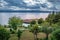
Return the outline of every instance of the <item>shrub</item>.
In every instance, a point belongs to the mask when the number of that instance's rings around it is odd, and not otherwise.
[[[0,40],[8,40],[10,36],[10,32],[5,29],[1,27],[0,28]]]
[[[53,32],[52,32],[51,36],[51,40],[60,40],[60,29],[58,30],[57,30]]]

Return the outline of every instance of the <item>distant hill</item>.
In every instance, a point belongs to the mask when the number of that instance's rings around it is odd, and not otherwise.
[[[39,20],[37,19],[24,19],[23,21],[24,23],[28,23],[28,25],[31,21],[35,20]]]

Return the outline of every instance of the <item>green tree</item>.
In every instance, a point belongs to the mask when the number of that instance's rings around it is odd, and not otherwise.
[[[51,40],[60,40],[60,29],[57,30],[53,32],[52,31],[50,38],[51,36]]]
[[[34,40],[37,40],[37,33],[39,33],[39,29],[38,25],[33,25],[30,30],[34,35]]]
[[[9,26],[15,30],[16,30],[18,26],[22,26],[23,21],[18,17],[14,16],[8,19],[10,20],[8,22]]]
[[[48,37],[50,33],[54,31],[54,28],[50,27],[42,27],[40,28],[41,32],[42,32],[46,34],[46,40],[48,40]]]
[[[17,33],[18,40],[20,40],[22,33],[21,29],[20,31],[19,29]]]
[[[55,30],[60,29],[60,23],[55,23],[57,24],[53,24],[51,25]]]
[[[38,32],[39,34],[39,29],[38,25],[39,27],[38,22],[36,19],[34,25],[33,24],[30,28],[30,33],[31,31],[34,35],[34,40],[38,40],[37,35]]]
[[[50,13],[46,19],[46,21],[50,23],[50,25],[60,22],[60,12],[54,13],[53,11],[51,14]]]
[[[9,26],[7,25],[2,25],[6,28],[9,28]]]
[[[44,22],[43,18],[39,18],[41,19],[38,19],[38,24],[42,24]]]
[[[1,26],[0,27],[0,40],[9,40],[10,36],[10,32],[5,29]]]
[[[33,19],[31,22],[32,25],[36,23],[35,19],[34,21]]]
[[[55,13],[53,12],[51,13],[50,13],[46,19],[47,23],[48,21],[50,25],[52,25],[54,17],[55,17]]]
[[[34,25],[36,22],[37,21],[33,20],[30,22],[30,26]]]
[[[55,18],[54,16],[53,22],[54,24],[60,22],[60,12],[56,13]]]

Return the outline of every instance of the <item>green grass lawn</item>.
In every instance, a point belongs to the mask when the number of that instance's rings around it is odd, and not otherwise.
[[[32,33],[28,31],[24,31],[21,36],[21,40],[34,40],[34,36],[33,33]],[[18,40],[17,35],[18,34],[11,34],[11,36],[9,40]],[[47,36],[43,33],[38,33],[38,38],[45,38]]]

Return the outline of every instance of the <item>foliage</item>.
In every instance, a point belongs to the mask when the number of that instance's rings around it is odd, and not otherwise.
[[[17,33],[18,40],[20,40],[22,33],[21,29],[20,31],[19,29]]]
[[[10,27],[8,25],[4,25],[5,29],[6,28]]]
[[[54,28],[52,27],[47,26],[43,26],[40,28],[40,32],[42,32],[46,34],[46,40],[48,40],[48,38],[49,34],[53,32],[54,30]]]
[[[42,27],[42,32],[47,33],[45,34],[49,34],[54,31],[54,28],[52,27]]]
[[[0,27],[0,40],[8,40],[10,37],[10,32],[5,29],[2,27]]]
[[[12,34],[16,33],[16,30],[13,30],[11,27],[10,30],[11,35]]]
[[[58,30],[57,30],[53,32],[52,32],[51,36],[51,40],[60,40],[60,29]]]
[[[37,24],[33,25],[30,29],[30,33],[31,31],[34,35],[34,40],[38,40],[37,35],[38,32],[39,34],[39,28]]]
[[[37,21],[33,20],[30,22],[30,26],[34,25],[36,22]]]
[[[43,23],[39,26],[47,27],[51,26],[49,24],[49,22],[45,22]]]
[[[59,26],[60,23],[58,23],[50,25],[53,26],[51,27],[55,29],[54,30],[60,29],[60,24]]]
[[[41,18],[38,20],[38,24],[40,24],[44,22],[43,18]]]
[[[30,29],[31,32],[35,34],[39,32],[39,28],[38,25],[33,25]]]
[[[47,18],[46,19],[47,23],[48,21],[51,26],[52,23],[54,22],[52,22],[55,16],[54,12],[50,14],[49,14]]]
[[[21,26],[23,22],[22,21],[19,17],[14,16],[14,17],[9,18],[9,22],[8,22],[11,27],[15,30],[16,30],[18,26]]]
[[[55,18],[54,16],[53,23],[55,23],[60,22],[60,13],[56,13]]]
[[[57,12],[55,15],[54,11],[51,15],[50,13],[46,19],[46,21],[50,23],[51,26],[52,22],[54,24],[60,22],[60,12]]]

